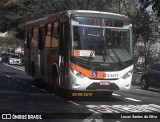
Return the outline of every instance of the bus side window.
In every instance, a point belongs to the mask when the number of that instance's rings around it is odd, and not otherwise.
[[[45,45],[45,47],[50,47],[51,41],[51,32],[52,24],[50,22],[48,25],[47,23],[46,32]]]
[[[59,54],[63,56],[64,54],[64,23],[61,23],[60,28],[60,39],[59,50]]]
[[[53,27],[52,36],[52,40],[51,47],[58,47],[59,37],[59,22],[54,22]]]
[[[59,52],[62,56],[67,55],[67,54],[69,47],[68,48],[69,38],[70,38],[69,35],[69,26],[68,22],[63,22],[62,24],[61,22],[60,29],[60,41],[59,48]]]
[[[32,37],[32,30],[27,30],[27,48],[30,48],[30,45]]]
[[[34,27],[33,30],[32,45],[32,47],[37,47],[38,43],[38,27]]]
[[[45,27],[40,27],[39,30],[39,49],[43,49],[44,48],[45,36]]]

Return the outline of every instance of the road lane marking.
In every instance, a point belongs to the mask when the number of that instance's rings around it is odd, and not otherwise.
[[[71,101],[67,101],[75,105],[79,105],[79,104]]]
[[[94,113],[100,113],[92,109],[87,109],[90,111]]]
[[[12,76],[6,75],[7,77],[11,77]]]
[[[23,83],[27,85],[26,81],[25,83],[24,81]]]
[[[19,68],[12,66],[9,65],[5,63],[2,63],[5,65],[19,70],[24,71],[25,71],[24,68]]]
[[[28,84],[25,82],[21,82],[26,85]]]
[[[132,98],[124,97],[125,99],[137,102],[143,102],[140,100]]]
[[[5,76],[10,78],[15,79],[15,78],[8,75],[1,72],[0,73],[1,74]]]
[[[103,122],[103,120],[100,113],[93,113],[93,114],[82,121],[80,122],[94,122],[92,121],[99,122]]]
[[[22,80],[16,79],[16,81],[20,82]]]
[[[40,91],[47,92],[47,91],[43,89],[39,89],[42,90]]]
[[[89,111],[93,112],[95,111],[101,113],[135,113],[139,112],[144,113],[152,113],[159,112],[160,110],[160,106],[155,104],[145,104],[139,105],[140,104],[136,105],[86,105],[86,107],[87,107]]]
[[[1,74],[5,76],[10,77],[10,76],[1,72],[0,73]]]
[[[115,96],[121,96],[121,95],[113,93],[112,95]]]
[[[30,86],[35,88],[37,86],[32,85]]]

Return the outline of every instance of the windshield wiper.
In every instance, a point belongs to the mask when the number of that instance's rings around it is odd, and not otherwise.
[[[103,59],[106,64],[106,57],[107,59],[108,61],[108,57],[114,61],[115,62],[116,62],[112,56],[110,55],[109,54],[109,46],[104,45],[106,46],[104,46],[104,50],[103,55],[104,53],[103,58]],[[107,53],[106,51],[107,49]],[[105,44],[106,44],[106,43],[105,42]],[[107,48],[106,49],[106,47],[107,47]]]
[[[89,57],[88,56],[88,61],[86,61],[90,64],[94,54],[96,50],[96,46],[95,41],[92,48],[92,50]]]
[[[106,57],[108,61],[108,57],[110,57],[110,59],[112,59],[114,62],[116,62],[113,58],[113,57],[109,55],[109,46],[108,46],[108,42],[106,43],[106,30],[105,30],[105,26],[104,26],[104,28],[103,28],[103,37],[104,37],[104,52],[103,52],[103,59],[106,64]],[[107,38],[107,40],[109,40],[109,37]],[[107,47],[107,52],[106,52],[106,47]],[[104,24],[105,25],[105,24]]]
[[[103,59],[106,64],[106,57],[108,61],[108,57],[113,60],[114,62],[116,62],[112,56],[109,55],[109,43],[108,42],[106,42],[106,35],[104,31],[104,52],[103,53],[104,55],[103,55]],[[107,40],[109,40],[109,38],[107,38]],[[106,49],[107,49],[107,52],[106,52]],[[106,48],[106,47],[108,47]]]
[[[123,63],[122,62],[120,58],[114,48],[111,47],[111,49],[117,59],[119,64]]]
[[[106,58],[108,58],[108,57],[114,61],[115,62],[116,62],[113,57],[109,55],[110,54],[106,52],[106,46],[104,46],[104,51],[101,51],[95,47],[98,45],[94,42],[92,49],[92,50],[88,59],[89,64],[90,64],[94,54],[97,53],[94,51],[102,52],[104,60],[104,62],[106,62]],[[120,59],[115,51],[114,52],[116,53],[114,53],[119,59],[120,61]],[[109,50],[109,49],[107,46],[108,50]],[[114,49],[113,48],[113,50],[114,50]]]
[[[94,36],[96,37],[96,39],[93,44],[90,54],[88,58],[88,61],[86,61],[90,64],[94,54],[96,50],[96,49],[97,35],[98,36],[100,35],[91,34],[89,34],[87,35]],[[90,45],[92,44],[87,44]]]

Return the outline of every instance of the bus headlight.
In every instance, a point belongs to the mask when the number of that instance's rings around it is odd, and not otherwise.
[[[125,79],[129,77],[133,74],[133,70],[132,70],[128,72],[121,77],[124,79]]]
[[[84,78],[86,76],[84,75],[80,72],[72,68],[71,69],[72,73],[80,78]]]

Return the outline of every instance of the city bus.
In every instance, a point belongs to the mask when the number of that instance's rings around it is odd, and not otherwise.
[[[130,18],[126,16],[118,14],[106,12],[98,11],[76,10],[69,10],[57,13],[52,15],[26,23],[26,32],[25,55],[25,69],[28,74],[32,75],[34,83],[44,82],[51,86],[55,90],[59,88],[76,91],[107,91],[122,90],[126,90],[130,89],[131,85],[133,70],[133,66],[132,31],[132,26]]]

